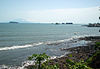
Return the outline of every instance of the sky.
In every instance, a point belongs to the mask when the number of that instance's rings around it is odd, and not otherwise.
[[[41,23],[53,23],[58,22],[63,23],[61,22],[66,22],[81,23],[81,24],[83,23],[87,23],[100,22],[100,20],[98,18],[100,15],[100,11],[98,10],[100,6],[100,0],[0,0],[0,22],[4,22],[15,21],[24,22]]]

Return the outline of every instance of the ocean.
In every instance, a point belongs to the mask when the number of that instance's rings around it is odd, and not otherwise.
[[[36,24],[28,23],[24,24],[26,23],[13,24],[1,23],[0,26],[0,65],[4,65],[2,64],[9,65],[20,65],[23,63],[21,62],[27,61],[27,57],[33,54],[36,54],[45,53],[50,56],[59,56],[63,55],[68,52],[66,52],[61,50],[63,48],[68,48],[77,46],[81,46],[87,43],[85,41],[73,42],[77,40],[77,38],[87,36],[96,36],[100,35],[99,29],[100,29],[99,27],[88,27],[82,26],[78,24],[71,24],[65,25],[67,24],[61,25],[63,24],[58,25],[52,24],[38,24],[40,23]]]

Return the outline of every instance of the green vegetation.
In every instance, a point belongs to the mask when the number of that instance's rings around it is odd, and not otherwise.
[[[100,42],[96,42],[95,44],[95,48],[96,52],[90,57],[88,58],[86,62],[82,61],[78,62],[75,62],[70,59],[68,59],[66,60],[68,68],[71,69],[100,69]],[[72,57],[71,53],[69,56]]]
[[[84,62],[85,61],[75,62],[70,59],[68,59],[66,60],[68,68],[71,69],[91,69],[91,68],[87,66]]]
[[[68,59],[66,61],[64,65],[63,63],[63,67],[66,67],[63,69],[66,69],[67,66],[69,69],[100,69],[100,42],[96,42],[95,47],[95,53],[84,62],[84,60],[82,60],[78,62],[72,61],[74,60]],[[35,61],[35,65],[34,65],[30,67],[27,68],[30,69],[38,69],[36,68],[41,69],[61,69],[60,63],[59,62],[53,63],[52,64],[53,59],[52,61],[47,59],[50,57],[48,56],[44,53],[42,54],[34,54],[31,56],[27,58],[30,60],[34,60]],[[68,57],[73,57],[73,55],[71,54],[69,54]],[[42,64],[42,61],[46,61],[44,62]]]
[[[41,62],[45,60],[48,60],[49,56],[48,56],[44,53],[42,54],[33,54],[32,56],[28,57],[29,60],[33,60],[32,59],[36,61],[36,64],[38,64],[38,69],[41,69]]]
[[[49,60],[48,62],[49,55],[48,57],[45,53],[41,54],[34,54],[31,56],[27,58],[30,60],[35,60],[35,64],[37,64],[29,67],[27,68],[30,69],[38,69],[36,68],[41,69],[59,69],[58,65],[59,66],[58,64],[50,65],[48,64]],[[45,61],[46,59],[46,62],[42,63],[42,61]],[[38,66],[38,67],[37,68],[37,66]]]
[[[91,67],[96,69],[99,68],[100,69],[100,50],[98,51],[91,57],[87,60],[87,64]]]
[[[67,55],[70,57],[72,57],[72,54]]]
[[[95,69],[100,69],[100,42],[96,42],[95,47],[96,52],[93,54],[93,56],[88,59],[87,62],[89,66]]]
[[[55,64],[51,65],[47,63],[49,62],[46,62],[41,65],[41,69],[60,69],[58,64]]]
[[[95,49],[99,49],[100,51],[100,42],[96,42]]]

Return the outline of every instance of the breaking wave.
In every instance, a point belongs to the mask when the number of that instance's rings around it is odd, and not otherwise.
[[[8,50],[17,49],[30,47],[37,46],[43,44],[43,42],[38,42],[40,43],[29,44],[31,45],[26,44],[28,45],[18,46],[6,47],[0,48],[0,51],[4,50]]]
[[[50,45],[60,43],[67,41],[68,41],[82,37],[85,37],[83,36],[74,36],[74,37],[62,40],[52,41],[42,42],[30,44],[23,45],[17,46],[5,47],[0,48],[0,51],[7,50],[11,50],[15,49],[26,48],[36,46],[44,44]]]

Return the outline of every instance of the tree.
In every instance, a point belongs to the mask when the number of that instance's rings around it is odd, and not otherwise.
[[[41,69],[41,62],[45,60],[48,60],[49,56],[48,56],[44,53],[42,54],[33,54],[33,55],[28,57],[29,60],[35,60],[38,65],[38,69]]]

